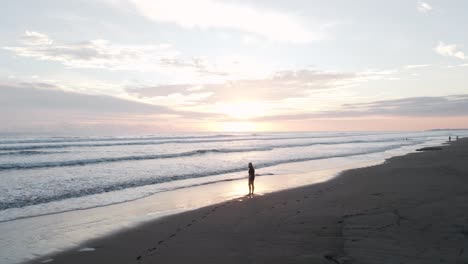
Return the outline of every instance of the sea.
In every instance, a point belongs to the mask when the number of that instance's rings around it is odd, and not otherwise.
[[[444,144],[449,138],[464,137],[468,136],[468,130],[438,130],[434,131],[400,132],[319,132],[243,133],[184,133],[114,136],[0,135],[0,227],[4,223],[39,217],[120,204],[161,193],[247,178],[247,164],[252,162],[257,172],[257,177],[270,177],[350,165],[369,160],[383,161],[388,157],[409,153],[421,147]],[[6,264],[20,261],[21,255],[14,258],[4,258]],[[9,236],[15,236],[12,230]]]

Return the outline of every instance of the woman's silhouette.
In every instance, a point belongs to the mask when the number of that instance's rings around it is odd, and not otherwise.
[[[249,169],[249,178],[248,182],[249,190],[249,195],[253,195],[254,191],[254,186],[255,174],[255,170],[252,164],[253,163],[249,163],[248,165]]]

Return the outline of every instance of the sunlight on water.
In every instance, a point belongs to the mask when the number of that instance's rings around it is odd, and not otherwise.
[[[107,205],[136,199],[160,192],[179,188],[235,179],[243,176],[247,162],[253,162],[258,172],[263,174],[280,173],[272,170],[276,165],[315,160],[320,161],[318,167],[323,168],[330,158],[342,157],[351,160],[355,156],[386,152],[407,147],[413,149],[415,145],[445,140],[451,132],[435,131],[429,132],[395,133],[338,132],[292,133],[269,133],[247,134],[242,133],[153,135],[144,137],[12,137],[0,138],[0,189],[0,221],[31,216]],[[233,194],[241,194],[244,185],[232,190]]]
[[[247,180],[247,163],[252,162],[257,170],[255,196],[271,192],[329,180],[342,170],[379,163],[391,156],[405,154],[419,148],[445,142],[451,132],[438,131],[434,132],[392,133],[343,133],[270,133],[244,134],[240,133],[156,135],[140,137],[13,138],[0,138],[0,211],[1,251],[10,253],[4,263],[13,263],[26,257],[72,246],[79,242],[159,217],[232,199],[244,202],[248,193]],[[467,131],[457,132],[459,136],[468,135]],[[30,247],[23,247],[24,241],[30,241]],[[13,230],[22,230],[21,235]]]

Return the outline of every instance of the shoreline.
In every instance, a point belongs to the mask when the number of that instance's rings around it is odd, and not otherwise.
[[[259,263],[266,262],[299,263],[315,261],[319,263],[347,263],[356,260],[360,263],[377,263],[394,255],[392,259],[432,264],[426,257],[440,255],[437,259],[466,260],[463,247],[457,246],[457,253],[452,256],[446,252],[422,248],[415,255],[413,247],[419,244],[431,247],[427,241],[417,238],[428,233],[411,225],[413,218],[426,218],[426,229],[439,225],[430,220],[425,209],[415,215],[406,209],[418,201],[430,200],[434,203],[442,196],[450,196],[448,190],[458,190],[460,195],[468,188],[459,183],[440,179],[440,174],[445,170],[452,172],[451,180],[466,182],[460,175],[468,170],[457,154],[466,158],[468,139],[461,139],[457,142],[442,146],[442,150],[409,154],[390,158],[380,165],[348,170],[331,180],[307,186],[271,193],[251,199],[239,198],[218,204],[161,218],[109,236],[89,241],[74,249],[25,263],[38,263],[49,260],[53,263],[151,263],[159,261],[174,263],[190,261],[197,263],[220,261],[224,263],[237,263],[243,261]],[[405,240],[419,242],[405,248],[395,248],[395,242],[404,243],[398,236],[388,239],[396,234],[402,235],[413,234]],[[454,234],[458,245],[465,245],[463,233]],[[465,217],[464,210],[458,209],[459,213],[455,219]],[[430,238],[438,237],[439,232],[428,232]],[[421,180],[421,171],[430,176]],[[378,245],[385,250],[374,250]],[[442,210],[445,206],[438,205],[437,209]],[[438,245],[445,242],[437,240]],[[450,211],[448,215],[458,213]],[[405,233],[398,233],[405,228]]]
[[[129,195],[126,188],[119,190],[94,194],[88,196],[78,197],[39,204],[30,205],[25,207],[16,207],[8,208],[0,212],[0,223],[45,216],[66,213],[83,210],[89,210],[121,204],[131,203],[163,192],[174,191],[206,185],[217,184],[226,181],[235,181],[244,179],[243,172],[232,172],[213,175],[183,179],[179,180],[141,186],[131,188],[132,190],[139,189],[143,194],[136,195],[132,194],[123,200],[113,201],[104,204],[96,205],[85,205],[83,208],[82,204],[87,204],[86,198],[93,196],[93,199],[106,201],[113,199],[108,194],[117,192],[119,196],[124,197]],[[258,176],[294,175],[304,173],[331,170],[338,170],[339,172],[353,168],[361,167],[362,164],[372,163],[376,161],[383,162],[390,157],[402,155],[416,151],[416,146],[424,147],[428,146],[427,142],[400,146],[377,152],[367,152],[363,154],[356,154],[341,156],[326,157],[317,159],[294,160],[287,163],[281,163],[265,167],[258,168],[262,172]],[[318,163],[328,164],[324,168],[320,166],[314,165],[312,170],[305,164],[305,170],[301,171],[289,170],[291,171],[282,171],[281,167],[290,167],[291,164],[299,164]],[[66,205],[61,203],[71,200],[75,200],[73,206]],[[358,162],[342,162],[343,159],[358,160]],[[331,161],[337,161],[338,166],[334,165],[330,166]],[[52,211],[44,205],[53,205]],[[203,183],[198,182],[199,179],[204,179]],[[23,211],[26,207],[30,211]],[[269,170],[273,168],[273,173]],[[313,182],[306,184],[315,184]]]
[[[245,176],[239,176],[244,173],[242,172],[232,172],[213,175],[209,175],[202,177],[197,177],[160,183],[135,187],[136,188],[144,188],[156,186],[159,186],[147,194],[126,200],[119,201],[106,204],[81,208],[80,207],[74,208],[64,209],[60,211],[47,212],[45,213],[41,211],[40,213],[31,215],[22,215],[11,218],[5,218],[0,214],[0,223],[45,216],[65,213],[82,210],[87,210],[91,209],[111,206],[119,204],[123,204],[144,199],[151,196],[164,192],[177,191],[177,190],[197,187],[205,185],[218,184],[223,182],[243,180]],[[273,173],[269,172],[269,169],[277,167],[288,167],[292,164],[297,164],[318,162],[321,163],[328,160],[337,160],[349,158],[358,158],[374,154],[380,154],[400,149],[396,148],[380,152],[350,155],[344,156],[338,156],[327,158],[300,160],[277,164],[271,166],[258,168],[262,173],[256,175],[261,177],[266,176],[291,175],[320,171],[333,170],[344,171],[361,163],[363,164],[376,161],[377,160],[382,160],[382,157],[363,160],[362,158],[359,162],[344,163],[334,167],[329,167],[305,171],[280,173]],[[206,179],[211,179],[211,181],[199,183],[195,182],[201,178]],[[21,210],[22,207],[4,209],[6,210]],[[106,195],[107,191],[103,193],[91,194],[97,196]],[[112,191],[110,192],[117,192],[128,191],[128,189],[121,189],[123,190]],[[49,203],[61,203],[63,200],[52,201]],[[81,199],[84,197],[73,197],[69,199]],[[415,145],[411,145],[407,146],[402,146],[399,148],[412,147]],[[39,205],[30,205],[29,207]],[[220,176],[225,178],[219,179]],[[237,175],[235,176],[227,176],[229,175]],[[100,196],[98,199],[102,199]]]
[[[2,263],[22,263],[67,251],[76,249],[77,245],[85,244],[90,241],[120,232],[162,217],[196,209],[230,200],[245,194],[245,179],[198,186],[154,194],[144,198],[133,201],[105,206],[21,219],[0,223],[0,231],[3,235],[0,241],[0,254]],[[324,161],[302,162],[283,165],[279,169],[280,174],[263,176],[259,176],[261,183],[257,188],[260,195],[282,190],[313,184],[329,180],[344,170],[383,162],[382,155],[364,156],[358,156],[352,161],[340,158],[329,159]],[[396,152],[392,151],[384,156],[394,156]],[[402,152],[409,151],[402,148]]]

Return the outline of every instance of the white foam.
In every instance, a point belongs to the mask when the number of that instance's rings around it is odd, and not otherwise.
[[[79,252],[91,252],[97,250],[95,248],[87,247],[83,248],[82,248],[77,251]]]

